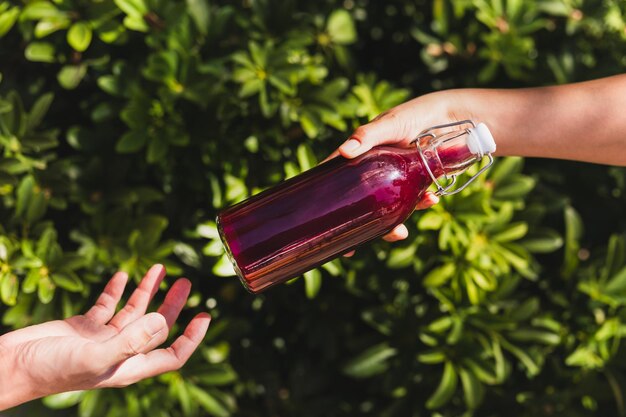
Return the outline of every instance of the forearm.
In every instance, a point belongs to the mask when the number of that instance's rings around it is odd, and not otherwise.
[[[486,123],[492,131],[497,142],[499,155],[512,155],[566,159],[626,166],[626,74],[593,81],[562,86],[509,90],[468,89],[464,90],[452,90],[461,93],[453,100],[475,119]]]
[[[26,380],[26,374],[20,371],[19,366],[16,362],[16,358],[11,349],[5,347],[0,337],[0,411],[8,409],[40,396],[31,390]]]

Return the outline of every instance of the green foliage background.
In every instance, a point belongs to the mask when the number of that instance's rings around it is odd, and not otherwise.
[[[202,308],[215,317],[207,338],[185,369],[128,388],[56,395],[42,402],[62,415],[97,416],[471,416],[626,416],[624,351],[626,287],[626,173],[624,169],[545,160],[499,159],[497,166],[466,191],[410,218],[410,239],[401,243],[375,242],[361,249],[354,258],[337,260],[260,296],[248,295],[232,275],[212,222],[218,210],[312,166],[337,146],[350,130],[390,107],[418,94],[453,87],[518,87],[570,82],[621,73],[626,65],[626,3],[612,0],[343,0],[302,1],[288,0],[114,0],[1,1],[0,7],[0,293],[3,331],[84,311],[116,269],[125,269],[137,280],[152,262],[165,262],[171,275],[186,275],[195,286],[183,321]]]

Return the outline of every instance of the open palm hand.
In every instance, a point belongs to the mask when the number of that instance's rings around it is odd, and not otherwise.
[[[198,314],[170,347],[157,349],[167,338],[170,330],[186,302],[192,284],[186,279],[179,279],[171,287],[157,312],[145,314],[165,275],[165,267],[156,264],[147,273],[124,307],[116,313],[116,307],[122,297],[128,278],[125,273],[116,273],[109,282],[95,304],[86,314],[32,326],[0,336],[0,385],[11,384],[12,389],[0,392],[0,410],[31,399],[60,392],[82,389],[126,386],[142,379],[180,368],[197,348],[208,328],[210,317],[205,313]]]

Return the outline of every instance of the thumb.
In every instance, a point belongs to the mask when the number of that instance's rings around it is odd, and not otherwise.
[[[113,366],[135,355],[148,352],[155,348],[164,342],[167,338],[169,331],[165,317],[161,314],[157,313],[149,313],[128,325],[118,334],[102,344],[103,357],[108,366]]]
[[[410,126],[410,121],[405,121],[399,114],[390,112],[383,115],[366,124],[359,127],[355,130],[348,140],[341,145],[338,150],[341,155],[347,158],[354,158],[368,151],[373,147],[385,144],[396,144],[408,140],[412,140],[409,136]]]

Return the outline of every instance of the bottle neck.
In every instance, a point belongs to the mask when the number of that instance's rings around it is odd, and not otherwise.
[[[482,157],[471,152],[467,140],[467,135],[457,131],[449,135],[445,135],[429,141],[420,145],[424,159],[428,165],[435,178],[461,173],[467,169]]]

